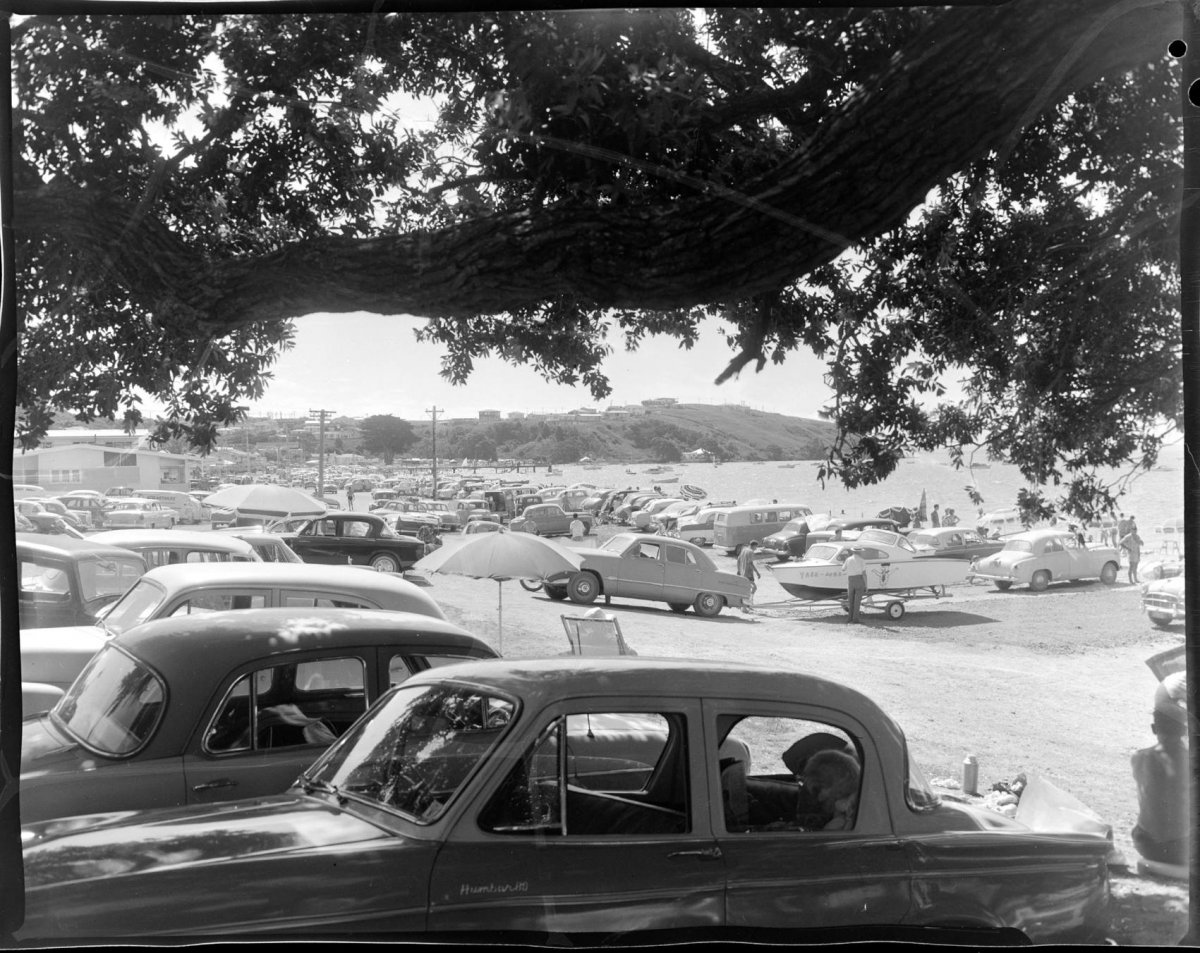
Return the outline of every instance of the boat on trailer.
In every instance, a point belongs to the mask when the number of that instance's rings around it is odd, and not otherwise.
[[[881,529],[867,529],[854,539],[832,539],[818,543],[808,549],[801,559],[767,565],[781,587],[792,596],[803,600],[820,601],[841,599],[846,595],[847,579],[844,563],[853,549],[861,549],[860,555],[866,564],[868,594],[914,595],[923,590],[942,595],[946,587],[966,582],[971,565],[965,560],[921,555],[902,534]]]

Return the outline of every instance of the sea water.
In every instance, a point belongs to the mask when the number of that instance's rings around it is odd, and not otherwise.
[[[1033,489],[1014,465],[992,462],[985,468],[954,468],[945,452],[905,458],[882,483],[851,489],[829,480],[822,486],[817,477],[820,461],[787,461],[671,464],[668,472],[650,473],[651,464],[563,465],[554,467],[561,475],[536,474],[537,481],[566,485],[585,483],[604,488],[640,487],[648,490],[659,485],[665,495],[675,495],[683,484],[692,484],[706,491],[708,500],[795,502],[809,506],[815,513],[852,518],[875,516],[891,505],[916,509],[924,492],[929,512],[936,503],[942,513],[953,507],[962,525],[973,525],[979,508],[972,500],[968,487],[980,494],[984,513],[1016,505],[1019,489]],[[1164,448],[1157,468],[1132,474],[1118,470],[1100,472],[1103,481],[1117,481],[1126,475],[1125,490],[1118,503],[1118,512],[1134,515],[1147,546],[1153,550],[1159,541],[1153,535],[1155,526],[1183,516],[1183,477],[1184,453],[1181,445]],[[1042,487],[1043,496],[1051,502],[1063,492],[1061,487]]]

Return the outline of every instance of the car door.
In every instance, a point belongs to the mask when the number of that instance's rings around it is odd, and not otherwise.
[[[533,717],[510,758],[493,758],[494,770],[448,832],[430,880],[430,930],[524,930],[545,933],[587,933],[624,934],[643,929],[680,929],[720,926],[723,914],[724,870],[708,824],[705,780],[692,754],[700,750],[699,705],[692,700],[585,699],[564,701]]]
[[[1072,562],[1063,545],[1062,537],[1048,537],[1041,541],[1041,553],[1036,560],[1034,571],[1044,569],[1049,571],[1052,579],[1071,579]]]
[[[661,547],[664,573],[663,597],[667,603],[690,604],[694,601],[698,591],[704,587],[704,575],[693,552],[682,546],[664,542]]]
[[[19,553],[19,625],[21,629],[81,625],[96,621],[84,611],[79,594],[79,585],[74,568],[68,561],[48,559],[39,554]]]
[[[375,652],[341,649],[275,665],[267,661],[240,668],[228,676],[202,718],[183,758],[187,803],[195,804],[280,793],[364,712],[376,689]]]
[[[294,537],[293,549],[305,562],[323,564],[345,562],[344,558],[338,558],[337,552],[339,543],[336,521],[331,518],[318,518],[308,522]]]
[[[732,699],[704,699],[705,758],[710,784],[721,794],[710,799],[711,820],[726,874],[726,926],[821,930],[900,922],[911,905],[911,875],[904,842],[893,834],[880,761],[871,738],[857,721],[828,707]],[[855,765],[857,789],[847,815],[830,814],[798,784],[797,775],[817,751],[839,763]]]
[[[360,565],[369,563],[372,554],[382,548],[391,550],[390,545],[380,543],[378,539],[378,526],[368,519],[345,518],[337,521],[338,531],[337,544],[341,558],[337,561]]]
[[[611,581],[611,594],[631,598],[658,600],[664,599],[665,563],[662,557],[663,544],[657,541],[636,541],[615,564],[614,576]]]
[[[1074,579],[1080,579],[1098,576],[1100,566],[1094,554],[1081,545],[1074,536],[1062,536],[1060,540],[1067,563],[1067,578]]]

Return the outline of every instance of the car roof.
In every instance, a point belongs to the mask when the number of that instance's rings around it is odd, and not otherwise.
[[[244,555],[248,555],[253,548],[245,541],[223,533],[184,530],[120,529],[95,533],[89,538],[118,546],[162,546],[214,550]]]
[[[76,555],[123,556],[138,555],[127,549],[103,543],[94,542],[91,538],[79,539],[63,535],[51,537],[41,534],[19,533],[15,533],[18,552],[24,551],[30,554],[68,556]]]
[[[360,592],[373,595],[403,596],[406,601],[424,606],[428,611],[422,614],[445,620],[445,614],[435,600],[414,583],[394,575],[359,566],[264,562],[213,562],[168,565],[149,570],[142,578],[154,581],[171,592],[187,588],[229,586],[302,586],[316,590]]]
[[[640,696],[650,700],[673,696],[721,698],[751,698],[766,701],[787,700],[834,707],[869,725],[883,722],[891,724],[891,719],[868,697],[847,686],[807,673],[718,660],[662,658],[639,656],[597,657],[568,656],[527,659],[507,659],[465,662],[414,676],[406,685],[451,679],[485,685],[513,693],[530,702],[548,703],[568,697]]]
[[[223,673],[240,664],[277,652],[304,652],[334,645],[387,646],[421,637],[437,646],[495,654],[491,647],[462,628],[446,620],[412,612],[339,608],[292,608],[243,609],[172,617],[148,622],[112,637],[115,642],[158,669],[194,674],[203,681],[206,672]]]

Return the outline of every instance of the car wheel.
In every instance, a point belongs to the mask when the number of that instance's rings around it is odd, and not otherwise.
[[[538,579],[520,579],[519,583],[524,590],[531,592],[535,592],[541,590],[543,587],[543,582]]]
[[[702,592],[697,595],[693,605],[696,614],[705,617],[712,617],[718,615],[723,607],[724,601],[721,597],[715,594],[707,592]]]
[[[1107,586],[1116,583],[1118,568],[1114,562],[1106,562],[1103,566],[1100,573],[1100,581]],[[1161,578],[1161,568],[1159,574]]]
[[[587,572],[576,572],[569,580],[567,589],[570,599],[574,602],[582,604],[589,604],[595,601],[599,593],[599,586],[595,576]]]
[[[380,572],[398,572],[400,568],[398,560],[390,554],[381,553],[372,557],[370,564],[373,569]]]
[[[1050,573],[1045,570],[1039,570],[1033,574],[1029,585],[1031,590],[1036,591],[1043,591],[1048,588],[1050,581]]]
[[[995,583],[996,587],[1001,591],[1006,591],[1010,589],[1012,585],[1012,581],[1002,580],[997,580]]]
[[[669,607],[672,612],[679,613],[685,613],[689,607],[689,605],[685,603],[668,603]]]
[[[545,593],[550,600],[561,601],[567,599],[568,595],[566,587],[560,586],[545,586]]]

